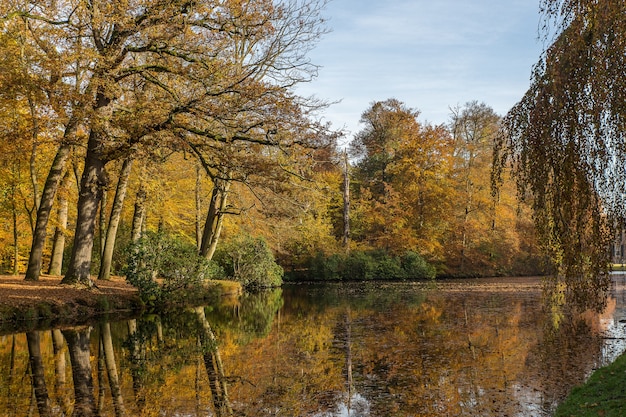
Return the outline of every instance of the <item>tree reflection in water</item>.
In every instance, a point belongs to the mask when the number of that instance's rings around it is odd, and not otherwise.
[[[90,342],[91,326],[78,329],[67,329],[62,331],[68,346],[71,365],[74,389],[74,404],[73,417],[91,417],[96,415],[96,405],[94,395],[94,390],[90,357]]]
[[[58,331],[0,337],[0,415],[25,415],[38,404],[40,415],[69,415],[72,401],[74,416],[93,416],[101,406],[101,416],[137,415],[226,416],[263,416],[278,415],[324,417],[337,416],[483,416],[520,415],[547,416],[573,385],[581,383],[591,370],[605,363],[610,340],[602,337],[617,329],[616,318],[624,318],[623,293],[609,302],[610,309],[603,316],[563,314],[556,327],[550,310],[542,309],[539,286],[462,285],[443,283],[433,290],[416,284],[371,284],[284,287],[283,291],[246,296],[219,306],[178,311],[161,317],[147,316],[126,322],[98,325],[92,333],[91,328],[63,329],[67,349]],[[91,380],[101,345],[103,364],[102,380]],[[73,397],[60,393],[72,388],[63,361],[67,354],[72,364]],[[55,381],[54,402],[48,397],[45,382]],[[19,376],[31,369],[33,377],[26,387]],[[104,400],[96,402],[95,395],[101,387]],[[615,345],[612,358],[624,347]]]

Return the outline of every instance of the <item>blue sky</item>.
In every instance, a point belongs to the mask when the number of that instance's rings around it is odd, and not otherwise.
[[[311,60],[322,67],[316,80],[297,89],[299,93],[333,101],[342,100],[322,113],[324,120],[330,121],[335,128],[345,128],[349,140],[360,128],[359,121],[361,113],[368,108],[371,102],[394,97],[420,112],[420,121],[436,124],[445,123],[449,120],[450,108],[474,100],[485,103],[503,116],[522,96],[528,87],[533,64],[538,60],[544,45],[538,36],[540,0],[331,0],[324,14],[332,31],[324,37],[310,54]]]

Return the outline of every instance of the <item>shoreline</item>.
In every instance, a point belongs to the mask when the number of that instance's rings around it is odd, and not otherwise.
[[[120,318],[129,318],[140,314],[144,309],[144,305],[140,298],[136,289],[128,284],[123,277],[112,277],[111,281],[97,281],[97,288],[78,288],[60,284],[62,276],[42,275],[38,281],[25,281],[23,275],[0,275],[0,334],[49,328],[66,325],[83,325],[96,321],[104,316]]]
[[[105,281],[95,280],[97,287],[91,288],[81,288],[61,284],[62,276],[42,275],[38,281],[25,281],[23,275],[0,275],[0,335],[66,326],[80,326],[97,322],[103,318],[123,320],[139,316],[146,310],[146,306],[139,296],[138,290],[127,282],[124,277],[114,276]],[[215,297],[238,297],[242,290],[239,283],[228,281],[215,281],[207,289],[206,294],[197,293],[187,301],[191,303],[207,302]]]

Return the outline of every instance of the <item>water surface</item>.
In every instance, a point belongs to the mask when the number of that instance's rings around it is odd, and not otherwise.
[[[625,289],[623,277],[618,277],[606,312],[562,319],[557,310],[543,308],[539,281],[530,279],[477,280],[431,284],[415,283],[363,283],[312,285],[289,285],[274,291],[228,300],[219,306],[183,310],[162,316],[146,316],[125,322],[101,323],[93,326],[0,336],[0,415],[17,416],[44,414],[69,416],[72,408],[101,409],[101,415],[197,416],[548,416],[574,385],[582,383],[594,369],[608,363],[624,350]]]

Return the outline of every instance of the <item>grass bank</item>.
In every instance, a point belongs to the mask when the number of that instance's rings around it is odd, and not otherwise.
[[[611,364],[595,371],[584,385],[574,388],[568,397],[556,410],[554,417],[619,417],[626,416],[626,353],[624,353]]]

